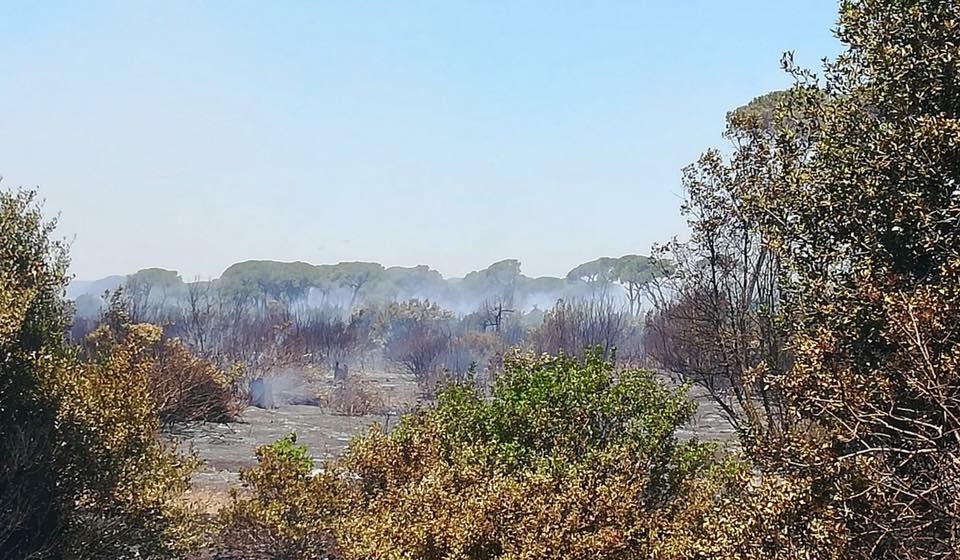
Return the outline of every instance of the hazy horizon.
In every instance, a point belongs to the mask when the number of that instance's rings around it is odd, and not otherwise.
[[[388,266],[429,265],[450,279],[506,258],[519,259],[527,276],[563,276],[572,266],[599,257],[648,252],[651,245],[684,232],[679,206],[681,168],[710,146],[722,147],[723,114],[761,94],[791,84],[778,65],[782,52],[793,49],[800,64],[813,67],[840,48],[830,31],[837,15],[835,2],[744,2],[507,4],[451,3],[294,4],[53,2],[8,6],[0,28],[5,44],[0,54],[6,85],[0,92],[0,172],[3,188],[38,186],[49,214],[61,214],[60,234],[73,239],[71,272],[82,281],[154,267],[177,270],[184,279],[217,277],[231,263],[256,259],[325,263],[372,260]]]
[[[330,262],[314,262],[299,260],[285,260],[265,258],[263,259],[244,259],[229,264],[220,271],[208,276],[195,275],[188,276],[178,269],[164,266],[152,265],[135,270],[119,271],[93,278],[81,277],[75,274],[71,281],[86,282],[91,282],[114,276],[128,276],[146,268],[156,268],[178,272],[183,282],[204,281],[220,278],[223,272],[232,265],[248,261],[270,261],[283,263],[304,262],[313,265],[334,265],[358,261],[358,259]],[[394,264],[375,261],[359,261],[381,264],[386,269],[395,267],[410,268],[425,265],[441,274],[445,280],[461,279],[468,273],[484,270],[496,262],[513,259],[511,256],[486,263],[479,263],[462,274],[449,274],[428,263],[402,264]],[[564,278],[570,270],[583,263],[602,257],[613,257],[617,258],[629,255],[598,255],[580,262],[573,262],[565,269],[555,274],[532,274],[525,269],[523,261],[519,259],[521,266],[521,274],[530,278],[550,277],[559,278]],[[647,255],[650,251],[642,251],[637,254]]]

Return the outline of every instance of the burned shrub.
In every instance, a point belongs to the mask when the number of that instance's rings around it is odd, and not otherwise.
[[[148,388],[155,412],[164,426],[179,422],[194,421],[227,422],[233,420],[238,412],[237,399],[224,373],[206,360],[196,357],[177,339],[164,339],[161,327],[148,324],[130,324],[121,308],[114,305],[108,313],[103,324],[86,338],[81,351],[87,362],[100,363],[121,348],[129,348],[135,366],[147,372]]]
[[[504,343],[497,332],[487,332],[467,331],[452,339],[450,343],[438,360],[452,379],[462,381],[472,368],[480,373],[486,373],[492,369],[496,369],[504,351]]]
[[[427,378],[437,367],[439,358],[449,346],[451,337],[449,324],[453,316],[434,303],[417,300],[412,300],[401,304],[391,304],[381,314],[377,328],[382,339],[386,358],[399,365],[419,380]]]
[[[624,310],[619,308],[611,299],[579,299],[571,301],[559,300],[553,308],[545,313],[542,324],[531,332],[528,338],[529,347],[538,353],[576,357],[583,357],[590,348],[601,348],[604,357],[611,357],[631,328],[631,316]]]
[[[327,395],[326,404],[340,414],[350,416],[361,416],[384,413],[387,409],[384,399],[380,392],[369,383],[355,377],[351,377],[337,384]]]

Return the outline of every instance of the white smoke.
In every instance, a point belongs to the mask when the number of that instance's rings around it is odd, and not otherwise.
[[[321,403],[317,395],[307,382],[302,373],[296,370],[276,370],[251,380],[249,384],[250,403],[254,406],[266,409],[271,409],[287,405],[304,405],[317,406]]]

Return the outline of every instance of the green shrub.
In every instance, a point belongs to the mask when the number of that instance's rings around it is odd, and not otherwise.
[[[346,558],[633,558],[663,555],[677,519],[692,523],[691,501],[733,491],[738,469],[732,462],[716,461],[716,447],[694,441],[680,442],[674,430],[689,419],[694,409],[683,390],[673,390],[643,370],[618,371],[595,352],[583,360],[548,357],[512,357],[494,385],[492,397],[486,399],[471,384],[451,385],[440,392],[436,406],[405,416],[396,430],[388,435],[376,429],[355,439],[343,457],[327,463],[322,471],[313,476],[285,441],[258,449],[259,466],[243,474],[249,493],[236,495],[234,503],[222,512],[221,552],[227,558],[259,558],[267,540],[279,558],[313,558],[324,555]]]
[[[172,558],[196,541],[192,517],[179,498],[188,485],[194,462],[167,450],[156,435],[160,426],[146,389],[148,372],[132,358],[138,348],[119,344],[95,363],[79,363],[75,351],[66,345],[67,311],[62,297],[66,280],[66,246],[50,238],[55,224],[44,221],[33,192],[0,193],[0,458],[0,557],[13,560],[23,558]]]

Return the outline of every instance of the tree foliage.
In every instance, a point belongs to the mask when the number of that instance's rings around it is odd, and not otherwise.
[[[64,302],[66,246],[50,238],[55,224],[44,221],[33,192],[0,193],[0,330],[0,553],[5,558],[169,558],[190,540],[187,512],[177,500],[188,484],[192,461],[168,451],[157,437],[159,422],[151,403],[146,370],[131,357],[140,350],[135,343],[118,345],[95,362],[80,362],[65,342],[67,315]]]
[[[811,74],[794,69],[799,81],[782,113],[792,126],[783,130],[771,155],[778,181],[744,187],[743,197],[785,262],[784,287],[796,365],[779,381],[799,416],[819,426],[816,446],[789,447],[781,461],[813,473],[817,490],[841,505],[852,540],[850,556],[880,558],[934,558],[960,555],[960,493],[960,360],[960,188],[960,2],[843,2],[838,36],[848,47],[817,83]]]
[[[727,162],[713,151],[688,172],[687,184],[696,210],[693,241],[706,258],[690,260],[689,273],[703,264],[703,273],[688,284],[688,297],[670,310],[672,323],[702,334],[703,344],[677,345],[692,370],[737,365],[727,377],[763,391],[743,390],[742,409],[775,396],[782,427],[778,437],[746,448],[766,477],[789,476],[811,499],[809,508],[834,535],[834,545],[847,558],[952,558],[960,554],[958,535],[960,471],[960,383],[958,326],[960,316],[960,112],[960,5],[956,2],[905,2],[853,0],[842,2],[838,35],[848,49],[826,67],[823,79],[785,63],[798,81],[793,89],[759,99],[729,115],[735,150]],[[740,328],[737,317],[768,319],[747,330]],[[765,284],[767,297],[755,298]]]

